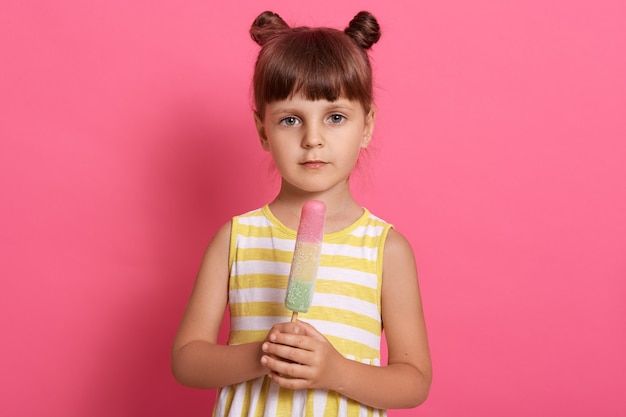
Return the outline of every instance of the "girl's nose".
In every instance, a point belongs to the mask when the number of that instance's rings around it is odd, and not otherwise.
[[[310,125],[306,130],[302,142],[302,146],[306,148],[311,148],[323,146],[324,142],[322,135],[319,129]]]

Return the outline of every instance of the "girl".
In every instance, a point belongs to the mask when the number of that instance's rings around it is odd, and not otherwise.
[[[431,363],[413,252],[407,240],[390,225],[359,205],[350,193],[349,178],[361,152],[371,141],[375,119],[370,61],[366,51],[381,37],[378,23],[369,12],[359,12],[344,31],[327,28],[289,27],[278,15],[264,11],[254,22],[249,33],[261,47],[253,78],[256,126],[263,150],[269,152],[283,180],[276,199],[261,208],[236,217],[219,229],[206,251],[172,350],[172,370],[179,383],[194,387],[219,389],[214,416],[310,416],[385,415],[386,408],[412,408],[426,400],[431,382]],[[312,308],[295,323],[289,321],[290,314],[283,302],[302,204],[311,199],[323,200],[327,208],[322,256]],[[228,345],[217,344],[220,325],[227,305],[230,313],[230,332]],[[380,340],[384,323],[389,363],[380,365]]]

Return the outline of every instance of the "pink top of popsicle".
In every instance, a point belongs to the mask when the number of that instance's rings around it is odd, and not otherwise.
[[[321,243],[323,239],[324,224],[326,208],[325,204],[321,201],[317,200],[310,200],[304,204],[298,229],[297,239],[300,241],[312,243]]]

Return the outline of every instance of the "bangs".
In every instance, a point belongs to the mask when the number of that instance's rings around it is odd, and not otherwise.
[[[308,100],[326,100],[333,102],[341,97],[359,101],[368,112],[372,100],[371,81],[371,71],[366,53],[341,32],[333,29],[310,29],[304,28],[283,39],[279,36],[269,42],[259,56],[254,81],[257,111],[262,114],[264,103],[282,100],[298,95]]]

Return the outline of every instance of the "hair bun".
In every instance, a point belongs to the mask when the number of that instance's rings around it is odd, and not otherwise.
[[[271,38],[277,34],[289,28],[289,27],[279,15],[270,11],[263,11],[254,21],[250,29],[250,34],[253,40],[258,44],[262,46]]]
[[[348,26],[344,31],[344,33],[351,37],[361,48],[368,49],[380,39],[381,33],[379,24],[373,15],[366,11],[361,11],[351,20]]]

